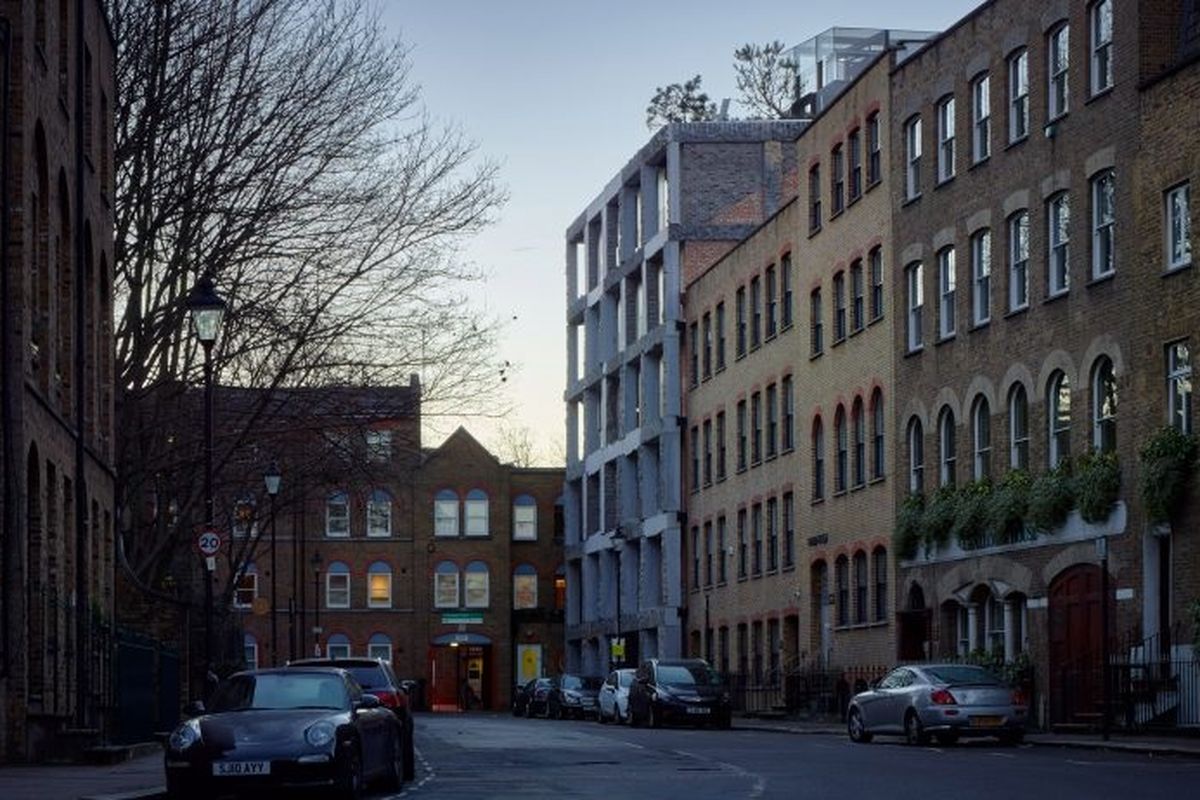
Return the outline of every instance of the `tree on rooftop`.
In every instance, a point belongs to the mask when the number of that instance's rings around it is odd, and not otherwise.
[[[748,43],[734,51],[734,67],[737,87],[740,93],[740,103],[749,110],[751,118],[763,119],[788,118],[795,97],[796,63],[783,55],[785,45],[780,41],[776,40],[764,45]]]
[[[674,122],[694,122],[709,121],[717,118],[717,107],[701,89],[701,76],[697,75],[682,84],[676,83],[657,88],[646,110],[646,125],[652,131],[662,125]]]

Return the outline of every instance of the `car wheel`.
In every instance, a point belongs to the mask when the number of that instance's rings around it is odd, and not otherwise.
[[[404,732],[400,731],[393,739],[391,757],[387,765],[382,785],[385,791],[394,792],[399,791],[403,786],[404,765],[403,748],[401,740]]]
[[[849,713],[847,725],[849,737],[852,742],[863,744],[871,742],[873,735],[867,732],[862,718],[861,711],[857,708],[852,708]]]
[[[339,780],[339,789],[338,793],[342,800],[359,800],[362,793],[362,768],[361,757],[356,746],[351,746],[344,755],[343,760],[342,773]]]
[[[909,745],[924,746],[928,744],[929,740],[929,736],[925,731],[919,717],[915,711],[910,710],[906,716],[905,721],[905,735],[906,741]]]
[[[936,734],[936,739],[939,744],[947,747],[956,744],[959,738],[958,734],[954,732],[945,732]]]

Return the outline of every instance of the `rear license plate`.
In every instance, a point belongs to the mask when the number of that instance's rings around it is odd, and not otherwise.
[[[970,727],[1000,727],[1003,723],[1003,717],[991,715],[970,716]]]
[[[213,775],[218,776],[257,776],[270,774],[270,761],[240,761],[236,762],[217,762],[213,764]]]
[[[687,714],[710,714],[711,709],[707,707],[687,707]]]

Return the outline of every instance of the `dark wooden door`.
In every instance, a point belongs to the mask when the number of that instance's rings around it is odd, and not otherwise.
[[[1051,584],[1049,596],[1050,696],[1052,723],[1095,723],[1101,710],[1100,699],[1102,682],[1101,571],[1095,564],[1080,564],[1067,569]]]

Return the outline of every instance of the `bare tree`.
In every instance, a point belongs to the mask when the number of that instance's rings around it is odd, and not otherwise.
[[[423,406],[431,412],[494,413],[496,322],[469,311],[464,300],[464,283],[480,276],[457,256],[461,243],[490,223],[504,196],[493,164],[478,159],[475,146],[453,128],[433,125],[409,76],[408,48],[383,34],[377,11],[364,0],[109,0],[117,46],[115,261],[119,403],[119,475],[125,507],[140,509],[157,500],[156,485],[168,471],[185,482],[173,486],[177,522],[200,521],[202,503],[199,470],[178,471],[180,422],[170,417],[181,394],[201,381],[203,357],[187,325],[186,296],[202,272],[210,272],[230,308],[213,356],[221,384],[268,390],[257,395],[261,408],[237,418],[240,430],[219,426],[218,466],[244,459],[253,430],[269,412],[272,390],[341,384],[403,385],[411,372],[422,375]],[[152,583],[183,542],[148,528],[130,531],[125,554],[137,578]]]
[[[533,467],[537,461],[536,447],[534,442],[533,433],[529,427],[521,425],[502,424],[498,432],[499,439],[497,456],[503,461],[509,462],[518,467]]]
[[[797,64],[792,60],[783,56],[785,45],[779,40],[763,45],[748,43],[737,49],[734,54],[734,67],[741,104],[749,110],[751,118],[765,119],[786,118],[790,113],[791,106],[795,98],[795,87]]]
[[[714,120],[717,116],[717,107],[701,89],[701,76],[697,75],[682,84],[676,83],[657,88],[646,110],[646,126],[652,130],[664,124],[675,122],[693,122]]]

